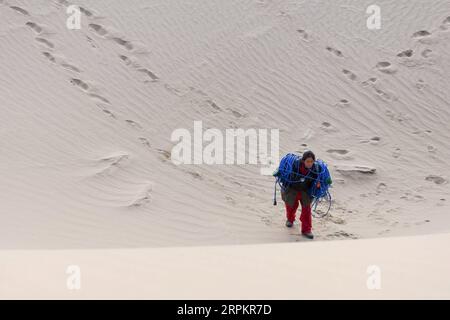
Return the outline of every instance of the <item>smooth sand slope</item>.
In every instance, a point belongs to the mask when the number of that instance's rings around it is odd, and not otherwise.
[[[34,250],[28,251],[6,250],[0,251],[0,298],[23,299],[186,299],[450,299],[449,249],[450,233],[433,235],[340,241],[319,241],[311,243],[267,244],[231,246],[187,247],[111,250]],[[180,301],[180,306],[184,305],[185,301]],[[187,301],[192,307],[195,303]]]
[[[170,161],[171,134],[177,127],[192,130],[194,120],[203,121],[204,128],[279,128],[281,153],[311,149],[329,164],[334,178],[332,217],[313,221],[317,240],[380,237],[450,232],[449,150],[450,132],[450,1],[377,1],[382,9],[382,30],[368,30],[366,25],[368,1],[253,1],[82,0],[82,30],[66,29],[68,0],[0,0],[0,178],[0,249],[65,249],[146,247],[227,244],[245,244],[301,241],[298,229],[286,230],[283,206],[272,207],[273,177],[260,175],[259,166],[200,165],[176,166]]]

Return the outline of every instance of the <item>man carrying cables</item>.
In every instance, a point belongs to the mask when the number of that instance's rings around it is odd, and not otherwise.
[[[322,176],[321,172],[324,172],[316,161],[316,157],[312,151],[306,151],[301,158],[291,154],[287,155],[282,161],[278,170],[274,175],[282,187],[281,192],[282,199],[285,203],[287,220],[285,225],[291,229],[295,220],[296,213],[300,202],[301,206],[301,213],[300,218],[302,235],[309,239],[313,239],[312,226],[312,219],[311,204],[313,200],[313,196],[317,197],[317,191],[321,189],[321,181]],[[328,174],[323,182],[325,187],[331,184],[331,178]],[[276,199],[273,203],[276,204]]]

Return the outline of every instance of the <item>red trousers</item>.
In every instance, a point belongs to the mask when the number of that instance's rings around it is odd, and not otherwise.
[[[301,213],[300,217],[301,225],[301,232],[303,233],[307,233],[311,232],[312,228],[312,220],[311,205],[309,204],[304,204],[302,200],[302,192],[298,192],[295,201],[294,206],[292,207],[287,204],[286,205],[286,214],[287,220],[291,221],[289,222],[294,222],[295,220],[296,213],[299,206],[299,200],[301,204]]]

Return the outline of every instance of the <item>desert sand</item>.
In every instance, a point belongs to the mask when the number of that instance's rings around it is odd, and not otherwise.
[[[308,243],[281,243],[271,244],[183,247],[135,249],[45,250],[6,250],[0,252],[0,299],[175,299],[268,300],[291,299],[450,299],[450,276],[449,272],[450,254],[448,248],[450,237],[449,233],[418,236],[336,241],[319,241]]]
[[[449,231],[449,121],[450,30],[449,26],[450,4],[446,1],[381,1],[383,27],[379,30],[367,30],[364,4],[350,1],[299,3],[284,1],[135,1],[125,4],[121,1],[78,1],[83,10],[81,30],[69,30],[66,26],[68,1],[8,1],[1,2],[0,105],[3,122],[1,129],[1,248],[71,248],[126,247],[283,242],[299,240],[297,230],[289,233],[284,230],[284,207],[271,205],[273,178],[260,175],[257,166],[196,165],[174,166],[169,159],[172,146],[171,133],[178,128],[192,129],[194,121],[199,120],[211,128],[280,128],[280,154],[309,148],[329,164],[334,179],[332,219],[315,221],[317,239],[361,238],[419,234]],[[375,174],[364,174],[353,168],[376,168]],[[397,56],[409,49],[411,56]]]
[[[449,243],[450,215],[449,165],[450,153],[450,1],[380,1],[382,29],[370,30],[366,23],[370,1],[168,0],[145,1],[93,0],[0,0],[0,151],[0,257],[16,254],[23,259],[59,251],[63,257],[95,254],[95,250],[130,250],[154,257],[168,250],[211,247],[239,254],[268,246],[271,253],[318,248],[326,255],[337,246],[389,246],[389,239],[407,249],[407,243]],[[314,243],[301,238],[297,221],[293,229],[286,229],[283,203],[272,206],[273,177],[260,174],[260,167],[253,165],[176,165],[171,161],[172,133],[178,128],[193,129],[194,121],[202,121],[204,127],[224,131],[229,128],[280,129],[280,155],[310,149],[328,164],[333,177],[332,208],[327,219],[313,219]],[[67,28],[67,8],[75,3],[81,10],[81,30]],[[447,285],[435,294],[449,293]],[[5,268],[11,268],[10,262],[2,259]]]

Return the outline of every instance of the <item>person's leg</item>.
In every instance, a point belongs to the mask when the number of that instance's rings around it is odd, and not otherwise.
[[[301,204],[301,213],[300,217],[301,225],[301,232],[304,233],[311,233],[312,229],[312,219],[311,204],[311,200],[307,192],[302,191],[300,200]]]
[[[286,217],[289,222],[293,223],[295,220],[297,209],[298,211],[300,197],[299,193],[296,192],[295,194],[290,193],[292,194],[289,195],[294,196],[293,201],[287,201],[285,202],[286,210]]]

